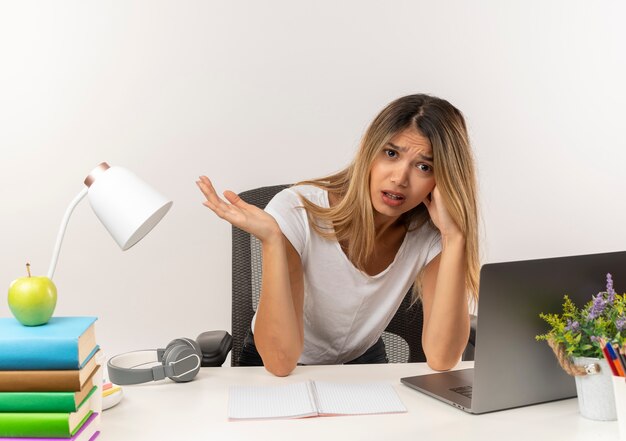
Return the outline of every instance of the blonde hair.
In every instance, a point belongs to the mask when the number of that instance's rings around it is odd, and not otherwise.
[[[465,236],[466,272],[466,287],[474,300],[478,297],[479,261],[477,192],[474,163],[464,118],[460,111],[445,100],[422,94],[401,97],[387,105],[372,122],[366,131],[354,160],[347,168],[335,174],[318,179],[303,181],[297,184],[308,184],[317,186],[338,197],[338,203],[330,208],[321,207],[301,197],[301,200],[314,230],[323,237],[332,238],[347,245],[346,254],[356,267],[363,270],[368,260],[374,254],[375,242],[374,214],[370,194],[370,172],[374,159],[395,135],[408,128],[415,128],[423,136],[429,139],[432,149],[435,181],[451,216]],[[407,228],[418,228],[431,221],[424,203],[403,214],[401,219]],[[421,272],[414,286],[415,298],[421,296]]]

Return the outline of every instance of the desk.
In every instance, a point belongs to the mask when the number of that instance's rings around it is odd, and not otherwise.
[[[407,364],[322,366],[300,366],[287,378],[276,378],[260,367],[233,367],[202,368],[195,380],[189,383],[177,384],[169,380],[134,386],[124,386],[124,397],[120,405],[103,412],[101,441],[122,440],[182,440],[292,440],[296,441],[375,440],[502,440],[563,440],[568,441],[615,440],[619,439],[617,422],[600,422],[588,420],[579,415],[576,399],[572,399],[480,415],[471,415],[405,386],[398,381],[401,377],[433,372],[423,363]],[[235,384],[258,385],[272,385],[303,381],[308,379],[343,382],[360,382],[383,381],[391,383],[408,409],[408,413],[385,415],[326,417],[290,420],[228,422],[227,417],[228,387]],[[471,367],[472,362],[461,362],[457,368]]]

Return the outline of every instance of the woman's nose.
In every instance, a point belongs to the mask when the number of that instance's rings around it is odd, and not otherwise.
[[[404,187],[408,185],[409,171],[406,166],[398,165],[393,170],[391,176],[391,181],[396,185]]]

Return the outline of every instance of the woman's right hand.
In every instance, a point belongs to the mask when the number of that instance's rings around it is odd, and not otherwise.
[[[273,238],[280,238],[282,233],[275,219],[269,214],[263,210],[242,200],[238,195],[233,192],[228,190],[224,192],[224,196],[228,202],[225,201],[218,196],[210,180],[205,176],[201,176],[196,183],[206,198],[206,200],[203,204],[224,220],[256,237],[261,241],[269,240]]]

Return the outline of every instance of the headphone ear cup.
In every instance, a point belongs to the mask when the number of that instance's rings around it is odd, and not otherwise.
[[[186,345],[187,343],[182,339],[180,337],[169,342],[164,351],[162,358],[162,363],[164,366],[174,361],[175,361],[171,355],[172,350],[178,346]]]
[[[201,349],[199,345],[195,340],[187,338],[181,338],[177,340],[182,340],[186,342],[195,352],[200,358],[201,359],[202,358],[202,354]]]
[[[185,338],[180,338],[171,341],[166,347],[162,359],[163,366],[173,365],[177,367],[175,363],[180,362],[184,364],[179,370],[176,375],[168,375],[168,378],[176,382],[185,382],[190,381],[196,376],[200,369],[201,357],[198,344],[193,340]]]

